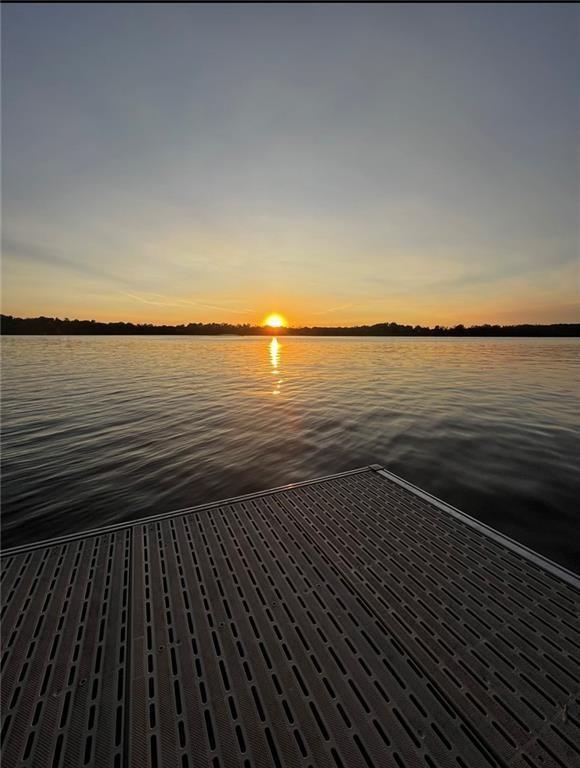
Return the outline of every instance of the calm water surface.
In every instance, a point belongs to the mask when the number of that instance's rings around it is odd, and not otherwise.
[[[2,487],[3,495],[3,546],[7,547],[38,539],[152,514],[345,470],[376,462],[567,566],[580,571],[580,531],[578,458],[580,454],[579,404],[580,339],[401,339],[172,337],[4,337],[2,359],[3,407]]]

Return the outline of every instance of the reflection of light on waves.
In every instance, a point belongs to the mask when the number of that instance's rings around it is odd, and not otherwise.
[[[269,347],[270,359],[272,367],[272,375],[277,376],[279,375],[280,352],[281,346],[276,337],[271,340]],[[272,395],[278,395],[280,392],[280,384],[282,383],[282,379],[278,379],[274,384],[274,388],[272,391]]]

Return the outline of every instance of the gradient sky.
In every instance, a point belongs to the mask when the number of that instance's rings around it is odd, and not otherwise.
[[[268,311],[282,311],[293,324],[339,325],[391,321],[426,324],[580,321],[578,148],[579,8],[572,5],[155,5],[6,5],[2,6],[3,312],[13,314],[161,322],[219,321],[259,323]]]

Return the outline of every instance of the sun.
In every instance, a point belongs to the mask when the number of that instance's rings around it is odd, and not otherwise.
[[[287,324],[286,318],[282,315],[277,313],[272,313],[267,316],[263,322],[264,326],[272,328],[281,328],[286,326]]]

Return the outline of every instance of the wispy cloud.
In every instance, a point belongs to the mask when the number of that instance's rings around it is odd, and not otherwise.
[[[28,260],[51,267],[59,268],[82,275],[104,279],[118,283],[125,282],[117,276],[98,266],[64,256],[61,251],[49,246],[29,242],[6,236],[2,236],[2,252],[4,258],[15,258],[19,260]]]
[[[164,296],[160,294],[148,294],[148,298],[137,294],[124,291],[119,291],[120,294],[142,303],[156,306],[167,307],[185,307],[190,306],[207,308],[223,312],[237,314],[245,314],[250,313],[254,310],[248,309],[237,309],[201,302]]]
[[[255,310],[249,309],[235,309],[208,304],[203,303],[199,302],[191,302],[192,305],[204,307],[221,311],[226,312],[237,314],[248,314],[253,312]]]
[[[335,312],[341,311],[355,306],[351,303],[341,305],[337,306],[324,310],[312,313],[312,314],[317,315],[324,315],[329,314]]]
[[[119,291],[120,294],[138,302],[150,305],[166,307],[177,307],[182,305],[179,303],[168,301],[161,301],[153,299],[149,299],[135,294],[123,291]]]

